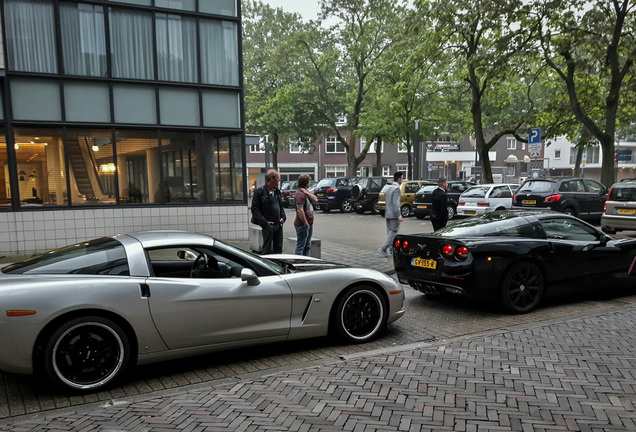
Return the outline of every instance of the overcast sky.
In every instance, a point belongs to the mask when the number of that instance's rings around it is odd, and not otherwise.
[[[305,21],[316,19],[320,10],[318,0],[262,0],[263,2],[268,4],[274,8],[281,8],[287,12],[295,12],[300,14]]]

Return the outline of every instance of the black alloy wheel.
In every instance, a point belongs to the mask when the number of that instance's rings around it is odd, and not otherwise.
[[[351,201],[348,199],[344,199],[341,204],[340,211],[343,213],[347,213],[352,211],[353,210],[353,206]]]
[[[387,316],[385,304],[380,293],[376,288],[368,286],[356,286],[348,290],[338,303],[334,316],[335,326],[341,338],[350,343],[364,343],[376,337],[386,326]]]
[[[409,205],[407,204],[403,204],[405,205],[402,205],[400,210],[401,214],[402,217],[405,218],[409,216],[411,212],[411,209]]]
[[[378,201],[376,198],[371,204],[371,214],[376,215],[379,213],[378,205]]]
[[[530,262],[521,262],[514,265],[509,269],[504,278],[501,289],[501,301],[505,310],[511,313],[520,314],[529,312],[536,308],[543,296],[544,290],[544,279],[543,274],[537,265]]]
[[[100,317],[93,316],[76,318],[61,325],[50,337],[44,352],[44,364],[45,370],[50,379],[58,386],[75,391],[96,391],[109,384],[122,375],[126,369],[130,360],[131,351],[128,338],[124,331],[113,321]]]

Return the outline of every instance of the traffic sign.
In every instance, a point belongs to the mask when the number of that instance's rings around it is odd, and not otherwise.
[[[532,128],[530,133],[528,137],[528,152],[530,157],[540,157],[542,148],[541,137],[541,128],[536,128]]]

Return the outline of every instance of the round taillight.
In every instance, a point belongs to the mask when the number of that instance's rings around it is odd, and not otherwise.
[[[395,248],[400,248],[401,246],[401,241],[399,240],[395,240],[394,245]]]
[[[468,251],[467,247],[463,246],[459,247],[458,247],[455,252],[457,258],[461,260],[465,260],[468,256],[469,251]]]
[[[454,249],[453,248],[451,245],[446,245],[442,246],[442,254],[447,257],[452,257]]]
[[[403,241],[402,245],[404,249],[407,249],[409,245],[408,241],[404,240],[406,241]]]

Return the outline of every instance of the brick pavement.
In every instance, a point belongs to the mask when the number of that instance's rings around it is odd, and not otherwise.
[[[21,421],[14,424],[0,426],[1,432],[56,431],[141,431],[150,432],[173,431],[360,431],[636,431],[636,334],[632,331],[636,324],[636,308],[627,305],[623,310],[548,324],[543,324],[414,347],[405,346],[366,355],[354,354],[340,361],[315,367],[280,372],[266,376],[212,383],[200,388],[124,403],[119,405]]]

